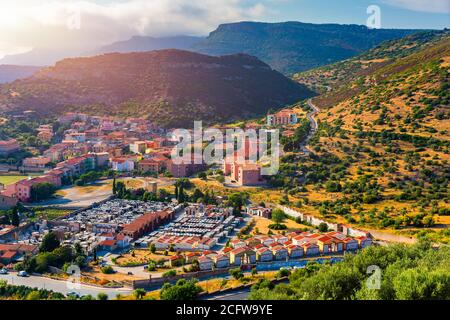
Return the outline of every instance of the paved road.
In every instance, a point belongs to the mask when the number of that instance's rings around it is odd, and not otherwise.
[[[223,301],[238,300],[240,301],[247,300],[250,293],[250,289],[248,288],[231,292],[223,294],[218,294],[209,296],[204,300],[216,300]]]
[[[80,288],[73,288],[69,287],[65,281],[61,281],[47,278],[44,277],[32,276],[25,278],[16,276],[16,273],[11,273],[7,275],[0,275],[0,280],[6,280],[9,284],[16,285],[22,285],[27,286],[32,288],[36,288],[50,290],[64,294],[75,291],[81,295],[91,295],[95,297],[100,293],[104,293],[108,295],[110,299],[115,298],[117,294],[126,295],[130,294],[132,291],[131,289],[123,288],[115,289],[103,288],[85,285],[80,285]]]
[[[311,124],[311,128],[310,132],[304,141],[302,142],[301,147],[302,151],[306,154],[310,153],[310,151],[307,146],[309,142],[314,135],[317,131],[318,127],[318,123],[316,119],[315,120],[315,116],[319,111],[319,109],[313,104],[311,99],[310,98],[307,102],[308,106],[313,110],[307,114],[307,117]]]

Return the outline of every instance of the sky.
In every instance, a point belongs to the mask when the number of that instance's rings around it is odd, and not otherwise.
[[[79,50],[90,50],[115,41],[127,39],[135,35],[166,36],[183,34],[194,35],[206,35],[222,23],[242,21],[264,21],[269,22],[296,21],[318,23],[366,24],[369,16],[366,9],[372,5],[378,6],[380,10],[380,27],[385,28],[441,29],[450,27],[450,0],[226,0],[0,0],[0,60],[3,56],[26,52],[38,48],[42,50],[59,48]]]

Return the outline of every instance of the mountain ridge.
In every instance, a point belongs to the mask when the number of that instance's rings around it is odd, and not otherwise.
[[[103,114],[134,115],[147,116],[156,123],[166,126],[177,126],[186,125],[194,120],[203,120],[207,122],[216,122],[263,114],[269,109],[283,106],[314,95],[312,91],[283,76],[255,57],[243,54],[214,57],[187,51],[171,49],[138,53],[114,53],[84,58],[69,58],[56,63],[55,66],[43,69],[29,78],[0,86],[0,103],[5,111],[12,111],[33,109],[44,114],[50,112],[58,114],[70,108]]]

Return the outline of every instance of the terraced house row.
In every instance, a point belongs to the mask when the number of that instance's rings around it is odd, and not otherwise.
[[[257,236],[245,240],[237,239],[231,241],[229,246],[218,252],[209,251],[188,253],[184,256],[176,256],[172,257],[170,262],[174,265],[179,262],[190,263],[196,259],[199,263],[199,268],[203,271],[210,270],[214,268],[226,268],[234,266],[248,265],[276,261],[285,261],[318,256],[322,254],[341,254],[345,252],[354,252],[372,245],[372,240],[370,237],[362,236],[354,238],[350,238],[339,232],[331,232],[323,234],[299,233],[293,232],[287,235]]]

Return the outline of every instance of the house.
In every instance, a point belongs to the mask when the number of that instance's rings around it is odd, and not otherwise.
[[[271,237],[275,240],[274,241],[280,244],[284,244],[288,241],[289,241],[288,237],[283,235],[275,235]]]
[[[198,260],[198,257],[202,255],[198,252],[189,252],[185,254],[185,262],[188,264],[192,263],[193,261]]]
[[[132,143],[131,143],[129,147],[130,151],[136,154],[145,154],[147,149],[147,142],[145,141],[136,141]]]
[[[372,239],[369,237],[363,236],[359,236],[361,237],[357,237],[356,239],[358,242],[360,248],[362,249],[372,245]]]
[[[352,238],[346,238],[343,240],[344,244],[344,250],[347,251],[355,251],[359,249],[359,245],[358,241]]]
[[[5,191],[1,191],[0,196],[0,210],[6,210],[11,208],[17,205],[18,201],[18,200],[15,195],[15,193],[9,193],[6,189]]]
[[[256,237],[259,239],[260,243],[264,245],[264,246],[268,246],[276,241],[271,237],[267,236],[259,236],[261,237]]]
[[[256,262],[256,254],[254,251],[247,247],[241,247],[230,251],[230,264],[234,265],[251,264],[255,264]]]
[[[269,114],[267,117],[267,124],[268,126],[287,125],[292,125],[297,123],[298,122],[298,118],[296,114],[296,113],[291,110],[287,109],[285,109],[275,114]]]
[[[24,256],[32,256],[38,253],[38,246],[32,245],[19,244],[15,243],[16,244],[0,244],[0,262],[4,264],[8,264],[18,260]]]
[[[247,207],[247,214],[248,214],[265,218],[270,219],[271,219],[271,215],[272,211],[270,208],[258,207]]]
[[[263,180],[261,174],[261,166],[254,164],[242,164],[234,163],[231,167],[231,176],[233,180],[237,182],[241,186],[254,186],[262,184]]]
[[[246,243],[243,241],[239,239],[234,239],[230,241],[230,243],[231,247],[235,249],[238,248],[246,247]]]
[[[200,270],[203,271],[212,270],[214,266],[214,263],[212,259],[206,256],[202,256],[198,258],[199,266]]]
[[[174,255],[169,258],[169,263],[170,267],[179,267],[183,265],[184,264],[185,258],[181,255]]]
[[[288,251],[289,256],[291,259],[295,259],[300,258],[304,256],[304,251],[302,247],[293,244],[286,247]]]
[[[288,257],[288,250],[284,247],[280,245],[279,245],[272,248],[272,252],[275,260],[286,260]]]
[[[303,245],[304,253],[304,255],[308,257],[311,256],[315,256],[320,254],[320,250],[318,245],[317,245],[312,242],[308,242]]]
[[[116,240],[103,240],[105,241],[101,241],[97,246],[97,248],[98,250],[112,252],[118,249],[118,245]]]
[[[118,247],[123,249],[124,248],[128,248],[126,247],[130,246],[131,238],[127,236],[122,234],[118,234],[116,237]]]
[[[256,257],[258,262],[268,262],[273,260],[273,254],[271,250],[268,248],[263,246],[257,249],[256,250]]]
[[[153,159],[145,159],[147,160],[143,160],[138,163],[138,171],[140,172],[147,173],[145,172],[159,173],[162,168],[161,166],[160,168],[160,162],[152,160]]]
[[[34,169],[45,169],[47,165],[51,162],[51,159],[47,157],[29,157],[31,158],[27,158],[23,159],[22,165],[24,168],[25,169],[29,168]]]
[[[20,254],[16,251],[7,251],[0,255],[0,263],[1,263],[6,265],[18,260],[20,256]]]
[[[134,161],[130,160],[126,158],[112,158],[110,161],[110,163],[112,170],[120,172],[130,172],[134,170]]]
[[[328,236],[324,235],[322,236],[317,238],[317,245],[318,245],[320,250],[323,254],[327,254],[333,251],[332,250],[332,249],[334,242],[333,238],[332,238]]]
[[[228,268],[230,265],[230,257],[226,254],[219,254],[214,257],[214,261],[216,268]]]

